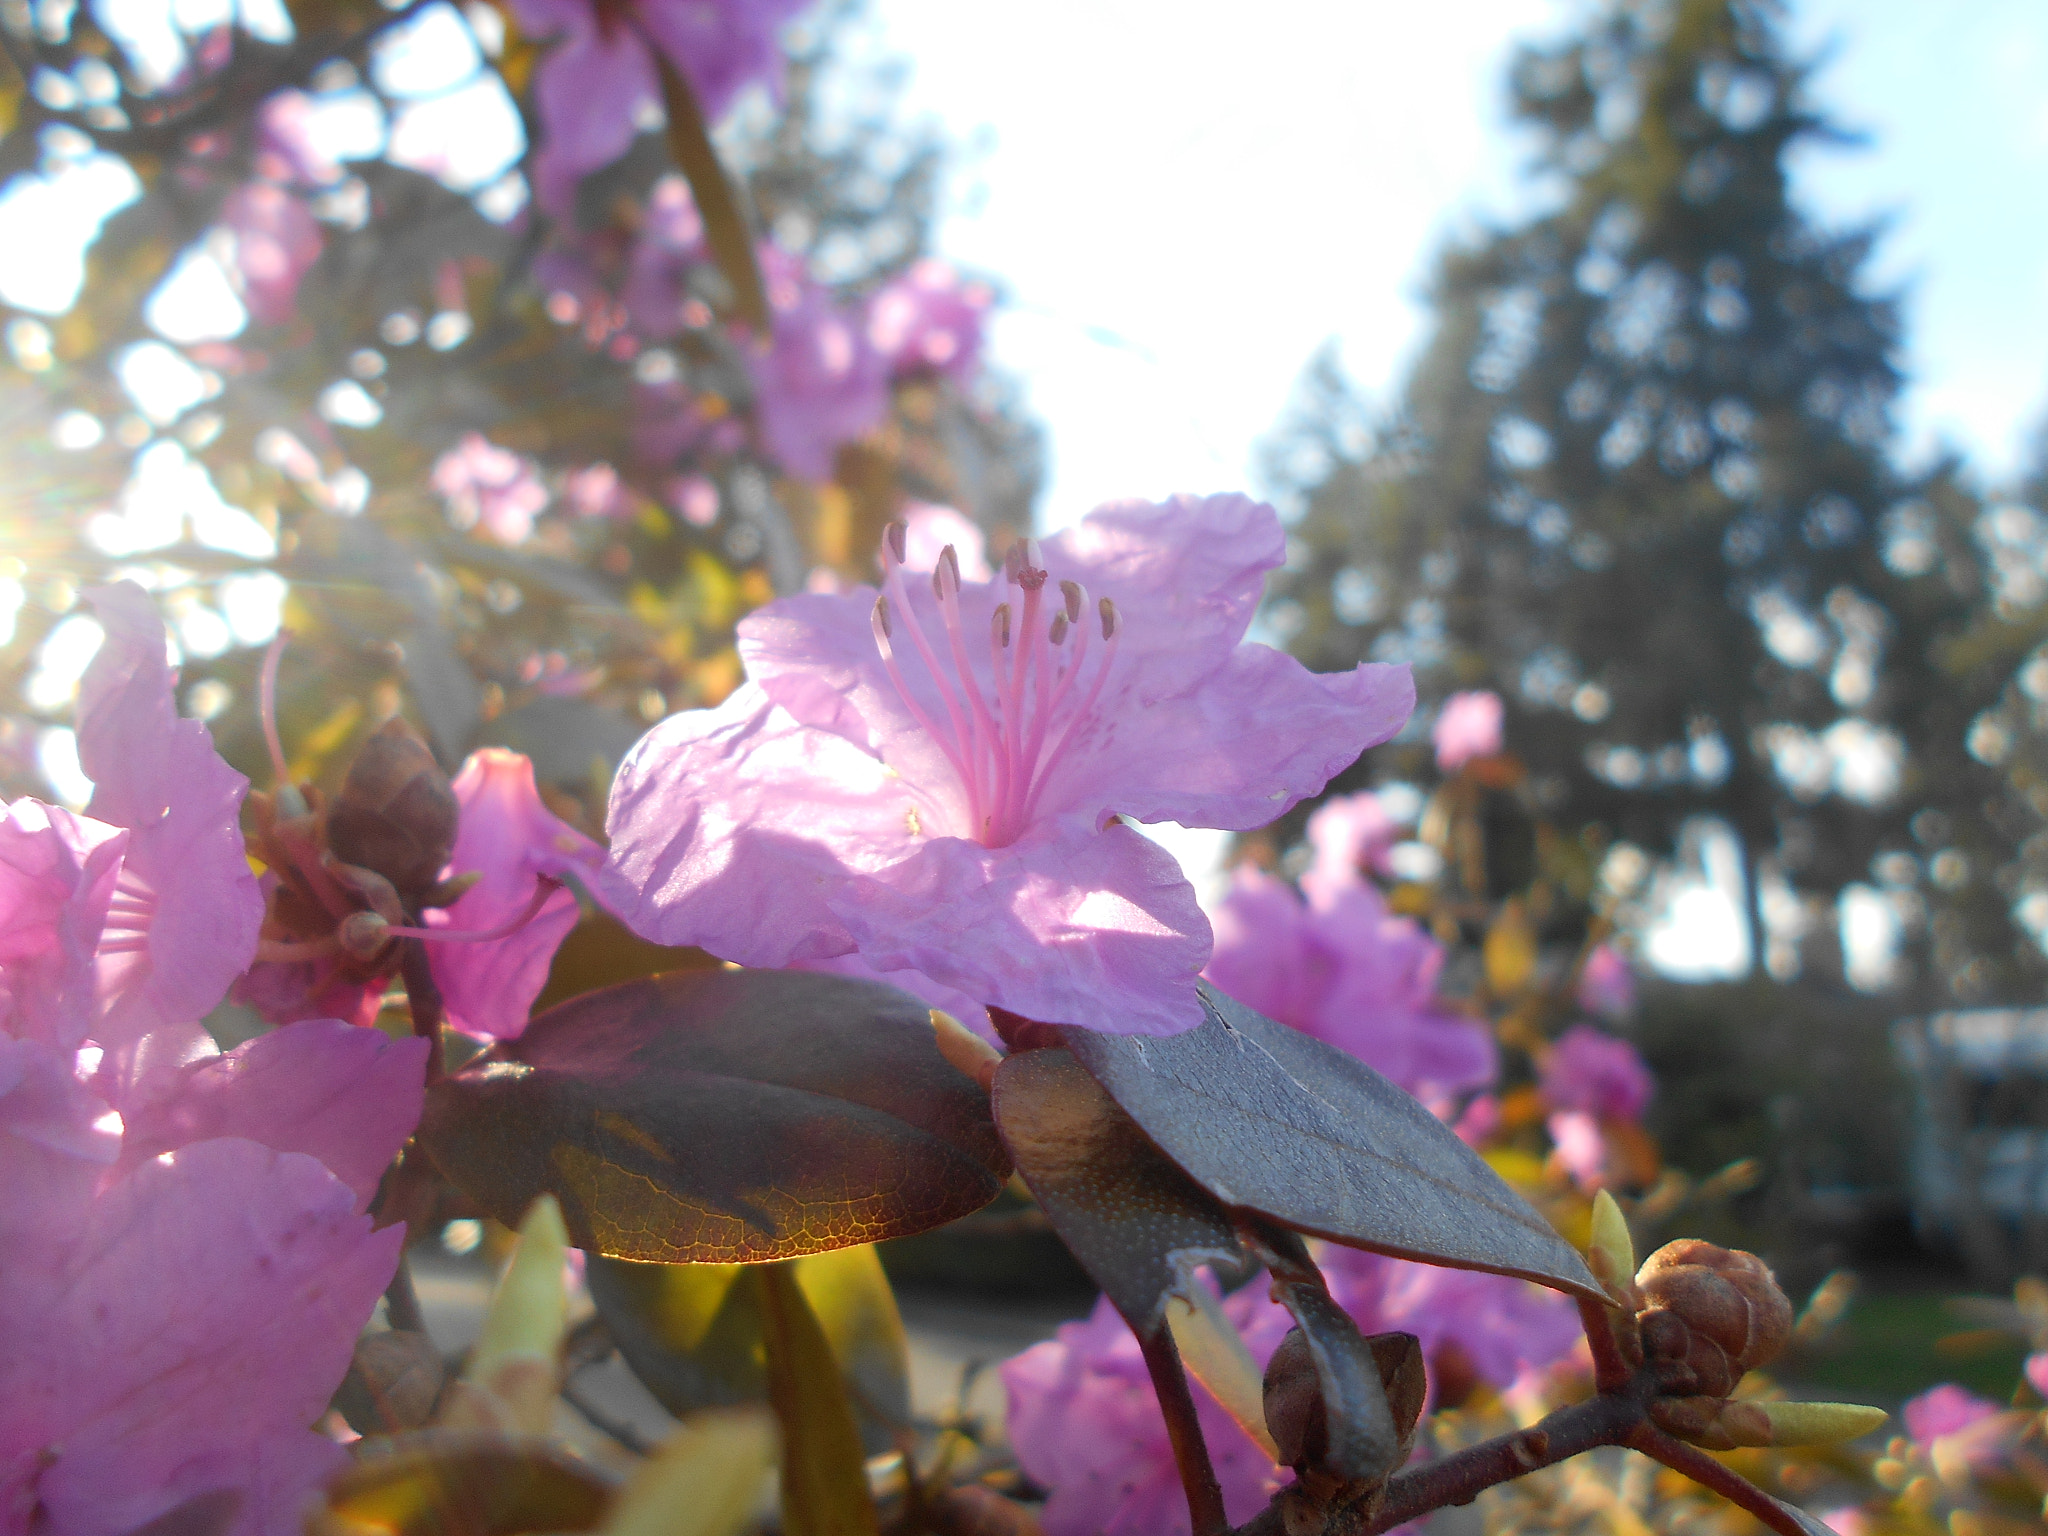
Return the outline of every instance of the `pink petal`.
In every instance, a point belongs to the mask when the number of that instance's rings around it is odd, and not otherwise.
[[[934,981],[920,972],[909,970],[878,971],[856,953],[828,959],[799,962],[792,969],[835,974],[882,982],[909,993],[932,1007],[946,1012],[990,1044],[1002,1049],[1001,1039],[991,1022],[985,1006],[970,995]]]
[[[285,1535],[303,1497],[333,1461],[307,1444],[307,1432],[346,1369],[355,1337],[395,1267],[403,1229],[373,1233],[345,1187],[312,1158],[224,1138],[202,1142],[140,1165],[79,1212],[73,1235],[0,1272],[0,1469],[40,1462],[31,1493],[50,1532],[117,1536],[212,1488],[245,1490],[238,1532]]]
[[[535,83],[535,100],[543,135],[536,162],[536,190],[544,208],[560,217],[573,212],[576,188],[582,177],[621,158],[638,134],[633,117],[640,102],[659,100],[655,71],[644,44],[633,27],[617,27],[609,37],[602,36],[588,19],[567,28],[568,35],[542,62]]]
[[[1503,702],[1498,694],[1484,690],[1456,693],[1444,703],[1432,730],[1438,768],[1446,773],[1453,772],[1472,759],[1497,755],[1503,748]]]
[[[689,5],[643,3],[637,11],[659,46],[687,76],[706,122],[715,123],[726,113],[739,91],[756,80],[764,81],[779,99],[783,58],[777,35],[782,24],[808,7],[812,0],[710,0]]]
[[[1144,836],[1116,822],[1098,831],[1083,819],[1070,817],[1036,827],[1026,838],[1001,850],[954,838],[929,838],[908,859],[870,876],[849,878],[826,898],[865,959],[879,970],[910,969],[1033,1020],[1072,1024],[1116,1034],[1173,1034],[1198,1025],[1204,1014],[1192,984],[1208,957],[1211,936],[1192,889],[1172,856]]]
[[[121,1045],[162,1024],[194,1021],[209,1012],[252,959],[262,918],[262,898],[239,831],[239,809],[249,781],[220,760],[204,724],[176,716],[163,624],[147,594],[129,582],[86,592],[106,629],[106,640],[80,682],[78,741],[81,765],[96,784],[89,814],[132,831],[119,885],[120,902],[103,938],[99,975],[102,1017],[93,1035],[105,1045]]]
[[[78,1081],[70,1056],[41,1042],[0,1037],[0,1253],[16,1255],[33,1253],[69,1229],[118,1152],[121,1132],[118,1120],[107,1115],[107,1106]]]
[[[0,1030],[70,1049],[85,1039],[95,1019],[95,957],[131,834],[124,829],[24,798],[7,807],[0,819]]]
[[[318,1159],[355,1193],[357,1211],[366,1209],[385,1170],[420,1119],[429,1042],[420,1038],[397,1040],[335,1020],[307,1020],[256,1037],[224,1055],[186,1067],[171,1091],[129,1117],[121,1154],[124,1167],[211,1137],[240,1137],[282,1152],[303,1152]]]
[[[919,804],[875,759],[836,736],[803,728],[756,687],[746,684],[714,710],[679,713],[649,732],[626,759],[614,784],[608,820],[612,851],[600,885],[609,904],[639,933],[661,944],[700,945],[718,956],[746,965],[777,966],[845,954],[856,947],[831,902],[851,872],[877,872],[912,852]]]
[[[604,862],[603,850],[548,810],[539,797],[530,760],[516,752],[491,747],[471,755],[452,784],[462,810],[448,874],[483,877],[446,911],[429,914],[430,923],[456,931],[493,932],[528,909],[542,875],[555,878],[572,872],[593,883]],[[522,929],[497,942],[431,942],[428,954],[452,1024],[470,1034],[508,1039],[523,1031],[532,1002],[545,984],[555,950],[580,917],[576,896],[560,888]]]

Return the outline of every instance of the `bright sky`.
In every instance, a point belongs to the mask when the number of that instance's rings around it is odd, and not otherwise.
[[[1024,382],[1030,409],[1048,428],[1052,472],[1040,518],[1055,527],[1112,497],[1256,487],[1253,454],[1316,348],[1334,338],[1348,373],[1378,399],[1390,399],[1426,333],[1422,286],[1445,239],[1529,208],[1515,176],[1528,148],[1506,125],[1504,71],[1516,42],[1558,32],[1583,8],[1573,0],[1469,0],[1434,8],[1386,0],[1289,0],[1251,10],[1213,0],[1041,0],[1027,14],[983,0],[876,0],[881,48],[911,61],[908,108],[937,118],[956,142],[985,146],[937,234],[943,252],[1002,281],[1011,302],[995,329],[993,356]],[[1828,50],[1815,93],[1843,124],[1871,135],[1866,150],[1807,150],[1794,162],[1795,194],[1825,222],[1892,217],[1872,276],[1907,293],[1909,391],[1901,412],[1909,458],[1951,441],[1994,483],[2013,473],[2029,429],[2048,413],[2048,7],[2040,0],[1793,0],[1795,39],[1811,55]],[[1748,949],[1735,904],[1739,867],[1725,839],[1703,833],[1692,871],[1667,871],[1647,951],[1660,970],[1701,977],[1745,969]],[[1882,970],[1888,920],[1851,900],[1841,914],[1853,957]],[[1196,876],[1214,876],[1214,837],[1167,837]]]
[[[1027,15],[981,0],[876,0],[883,47],[911,61],[910,109],[935,116],[960,143],[984,135],[989,146],[938,233],[945,253],[1002,279],[1011,302],[994,340],[997,360],[1025,380],[1032,409],[1049,427],[1054,468],[1043,517],[1057,526],[1105,498],[1249,485],[1251,447],[1281,413],[1294,380],[1320,343],[1335,337],[1351,376],[1381,398],[1393,393],[1427,323],[1419,289],[1447,235],[1523,207],[1514,175],[1525,149],[1505,127],[1503,72],[1515,41],[1555,32],[1580,10],[1572,0],[1470,0],[1435,8],[1381,0],[1288,0],[1252,11],[1210,0],[1041,0]],[[2011,471],[2026,429],[2048,411],[2048,8],[2040,0],[1794,0],[1801,45],[1839,44],[1818,80],[1819,99],[1875,140],[1868,151],[1807,153],[1796,166],[1796,192],[1829,219],[1896,213],[1878,270],[1886,283],[1912,282],[1905,423],[1917,448],[1945,434],[1994,476]]]

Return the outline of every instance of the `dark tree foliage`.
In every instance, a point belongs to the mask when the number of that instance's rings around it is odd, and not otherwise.
[[[1553,820],[1668,853],[1690,817],[1723,818],[1748,850],[1752,934],[1760,935],[1759,874],[1781,872],[1817,915],[1887,851],[1925,853],[1906,828],[1920,801],[1981,798],[1991,777],[1959,753],[1983,678],[1944,667],[1946,637],[1964,628],[1981,587],[1976,498],[1951,464],[1910,483],[1887,462],[1900,326],[1895,302],[1871,295],[1864,272],[1875,230],[1823,231],[1790,201],[1785,160],[1793,145],[1842,138],[1811,106],[1772,0],[1613,0],[1571,41],[1522,53],[1511,72],[1515,113],[1540,139],[1534,173],[1557,190],[1555,211],[1444,255],[1433,289],[1439,326],[1390,419],[1376,422],[1327,359],[1313,369],[1269,459],[1276,487],[1299,507],[1302,554],[1281,581],[1279,621],[1297,655],[1321,669],[1373,658],[1413,662],[1424,706],[1458,688],[1494,687],[1509,701],[1509,745],[1530,764],[1532,795]],[[1979,933],[1941,963],[1953,975],[1990,946],[2009,959],[2011,936]]]

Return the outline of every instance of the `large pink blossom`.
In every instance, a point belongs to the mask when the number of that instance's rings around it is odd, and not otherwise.
[[[214,1007],[252,958],[262,918],[262,896],[248,864],[238,817],[248,781],[220,760],[205,724],[177,716],[165,629],[154,604],[139,587],[126,583],[87,592],[107,635],[80,682],[77,743],[82,767],[95,784],[87,815],[130,831],[106,923],[97,945],[99,1016],[88,1033],[103,1047],[126,1050],[152,1030],[196,1022]]]
[[[1201,1022],[1195,979],[1210,954],[1209,926],[1174,860],[1121,819],[1244,830],[1262,826],[1400,727],[1413,701],[1407,669],[1380,665],[1324,676],[1242,636],[1285,540],[1273,511],[1238,495],[1107,506],[1051,541],[1016,548],[1002,584],[961,582],[947,560],[929,581],[904,579],[896,545],[882,599],[870,588],[783,598],[742,622],[739,643],[749,680],[717,709],[676,715],[645,736],[621,769],[612,798],[610,888],[628,922],[660,943],[698,945],[743,964],[777,966],[858,952],[877,971],[910,970],[1023,1016],[1123,1033],[1173,1033]]]
[[[96,957],[130,834],[123,829],[25,798],[9,805],[0,821],[0,1034],[42,1041],[68,1050],[81,1044],[96,1015]]]
[[[558,39],[540,66],[534,87],[543,136],[536,160],[536,190],[543,208],[560,216],[571,210],[578,180],[621,157],[637,135],[642,114],[663,100],[652,47],[687,78],[707,122],[721,118],[741,89],[758,79],[779,90],[782,61],[776,38],[781,25],[807,7],[811,0],[584,0],[515,0],[514,9],[521,28],[531,36]]]
[[[806,274],[800,259],[765,245],[760,258],[772,314],[767,350],[750,353],[756,416],[767,451],[790,473],[814,480],[829,479],[838,447],[859,438],[880,423],[888,408],[887,374],[883,358],[870,345],[858,318],[836,306],[825,289]]]
[[[1347,885],[1326,884],[1323,901],[1307,905],[1282,880],[1242,865],[1215,914],[1216,946],[1205,973],[1216,986],[1258,1011],[1349,1052],[1428,1103],[1492,1082],[1498,1065],[1490,1033],[1482,1023],[1449,1012],[1436,1001],[1436,982],[1444,960],[1442,948],[1412,920],[1391,914],[1376,889],[1355,878]]]
[[[185,1076],[144,1124],[128,1127],[74,1075],[67,1056],[37,1042],[0,1040],[0,1330],[0,1530],[64,1536],[120,1536],[188,1505],[225,1517],[231,1536],[292,1536],[309,1493],[346,1460],[339,1446],[308,1430],[340,1380],[357,1334],[395,1267],[403,1228],[372,1232],[363,1184],[389,1160],[419,1114],[426,1042],[340,1041],[333,1024],[292,1026]]]
[[[452,938],[428,943],[430,962],[452,1025],[473,1035],[510,1039],[523,1031],[532,1002],[544,985],[555,952],[580,915],[576,895],[557,885],[534,910],[542,878],[554,881],[571,872],[592,881],[603,863],[603,850],[548,810],[538,795],[531,761],[520,753],[487,747],[469,757],[451,786],[462,809],[448,873],[479,876],[478,881],[445,911],[429,913],[429,923],[450,933],[491,933],[519,923],[501,938],[479,942]]]

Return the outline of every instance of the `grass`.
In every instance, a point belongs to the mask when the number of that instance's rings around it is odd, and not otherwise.
[[[2017,1383],[2026,1350],[2017,1340],[2005,1335],[1988,1335],[1957,1316],[1945,1305],[1949,1293],[1935,1290],[1871,1291],[1857,1297],[1843,1322],[1822,1344],[1785,1361],[1773,1372],[1797,1381],[1801,1387],[1824,1388],[1843,1399],[1892,1406],[1940,1382],[1954,1381],[1996,1401],[2008,1401]]]

